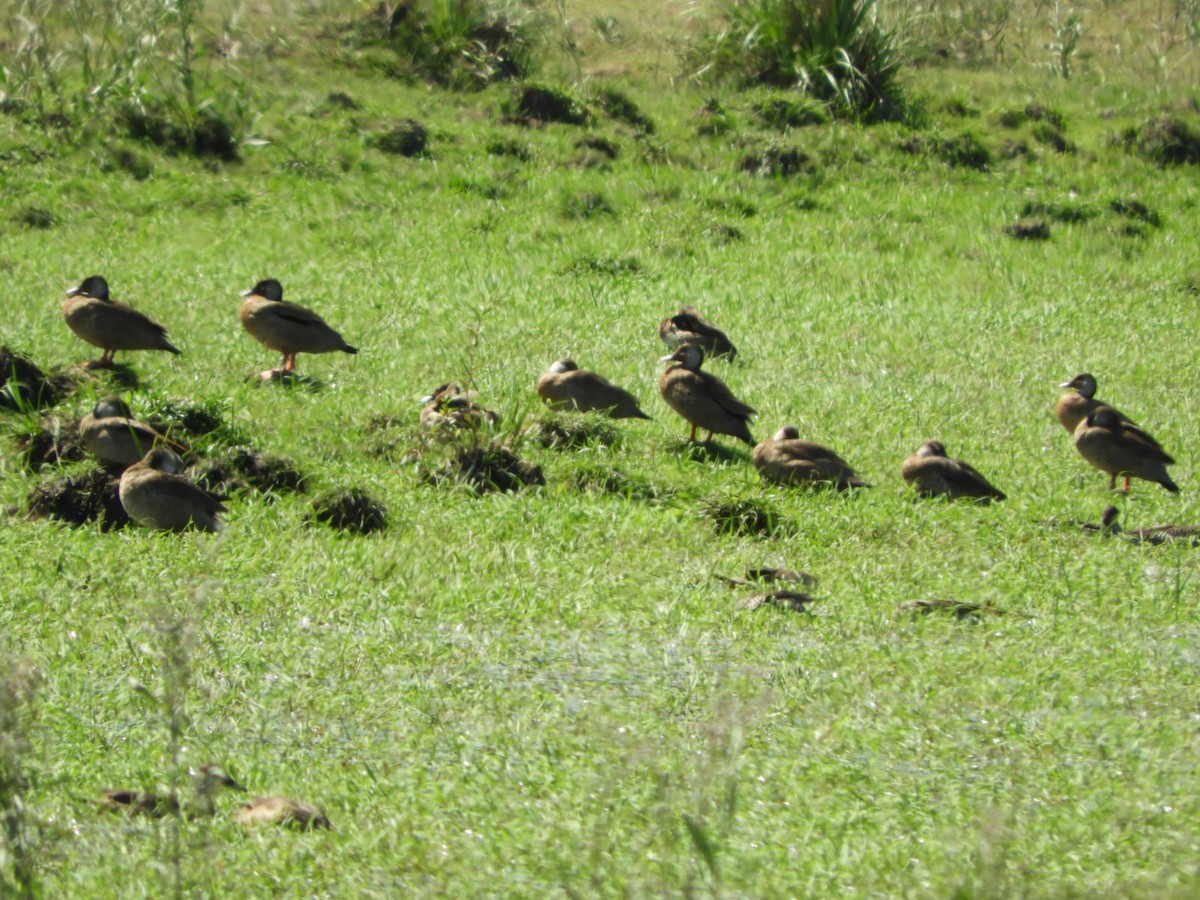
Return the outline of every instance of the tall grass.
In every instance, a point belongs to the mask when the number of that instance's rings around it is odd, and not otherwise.
[[[856,119],[873,120],[898,118],[904,107],[899,77],[903,60],[898,36],[877,19],[874,0],[729,0],[721,7],[726,27],[708,38],[700,48],[705,70],[746,83],[799,89],[830,106],[836,114]]]

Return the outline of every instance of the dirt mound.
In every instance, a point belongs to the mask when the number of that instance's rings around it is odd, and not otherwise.
[[[524,487],[545,484],[545,479],[540,467],[522,459],[505,447],[490,446],[486,447],[460,447],[455,452],[454,458],[447,462],[441,469],[428,473],[427,479],[438,484],[449,481],[468,485],[481,495],[494,491],[515,491]]]
[[[92,522],[99,522],[103,531],[118,529],[132,524],[118,497],[119,477],[101,468],[96,468],[82,475],[70,475],[40,484],[31,490],[28,499],[30,514],[35,517],[48,517],[79,526]]]
[[[270,493],[304,493],[308,476],[295,467],[294,462],[286,457],[265,453],[246,446],[238,446],[213,455],[196,466],[193,474],[197,483],[212,493],[227,497],[235,493],[249,490]]]
[[[0,408],[14,410],[40,409],[55,406],[75,387],[71,379],[62,375],[47,375],[32,361],[16,353],[7,346],[0,346]]]
[[[388,524],[386,506],[363,490],[353,488],[338,490],[321,496],[313,501],[313,512],[306,518],[309,524],[318,523],[341,530],[363,535],[386,529]]]
[[[47,417],[33,430],[15,434],[14,440],[24,467],[32,472],[40,472],[45,465],[59,466],[68,462],[82,461],[87,458],[86,452],[79,443],[78,424],[73,418]]]

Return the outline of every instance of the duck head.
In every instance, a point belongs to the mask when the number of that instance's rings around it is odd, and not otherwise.
[[[247,788],[231,777],[224,767],[214,763],[210,763],[199,767],[190,769],[189,773],[196,782],[198,792],[210,794],[221,788],[226,788],[242,792],[247,792]]]
[[[556,374],[561,374],[572,371],[577,371],[580,367],[571,359],[567,358],[556,361],[549,367],[548,372]]]
[[[917,456],[928,457],[946,457],[946,451],[944,445],[938,440],[929,440],[922,445],[917,452]]]
[[[671,355],[662,357],[660,361],[677,363],[684,368],[693,371],[699,371],[704,358],[704,351],[699,345],[688,343],[680,346]]]
[[[257,296],[269,301],[274,301],[281,302],[283,299],[283,289],[281,283],[274,279],[265,279],[259,281],[254,287],[240,293],[244,297]]]
[[[150,450],[141,461],[143,466],[169,474],[179,475],[183,473],[185,467],[180,457],[171,449],[165,446],[158,446]]]
[[[132,413],[130,408],[121,397],[113,395],[99,400],[93,408],[93,416],[97,419],[115,417],[132,418]]]
[[[799,432],[797,427],[793,425],[785,425],[777,431],[773,437],[773,440],[778,441],[799,439]]]
[[[1094,398],[1097,388],[1097,383],[1094,377],[1089,373],[1081,373],[1076,376],[1070,381],[1057,385],[1061,388],[1068,388],[1073,389],[1086,399],[1090,399]]]
[[[109,287],[104,277],[97,275],[93,275],[86,278],[76,287],[67,292],[68,297],[80,295],[95,299],[110,300]]]

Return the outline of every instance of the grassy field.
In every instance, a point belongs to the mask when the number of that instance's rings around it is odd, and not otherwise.
[[[1200,278],[1197,165],[1161,166],[1114,139],[1165,116],[1200,130],[1190,38],[1151,54],[1157,4],[1088,6],[1070,80],[1056,69],[1048,15],[1012,21],[1005,49],[906,69],[903,83],[925,112],[907,123],[772,129],[753,110],[776,95],[681,75],[678,50],[701,31],[705,9],[610,4],[625,40],[603,41],[592,11],[547,26],[554,60],[537,81],[568,86],[597,111],[589,127],[506,123],[511,84],[458,94],[386,77],[333,33],[326,10],[245,9],[234,68],[254,117],[235,164],[170,155],[89,122],[69,133],[0,114],[0,267],[8,290],[0,340],[51,370],[96,357],[61,321],[62,292],[97,271],[120,297],[167,324],[183,355],[122,354],[139,379],[128,398],[137,415],[175,399],[213,404],[254,448],[289,457],[309,478],[307,494],[239,492],[220,535],[71,527],[25,514],[28,491],[60,472],[27,473],[13,443],[3,449],[0,648],[40,672],[34,719],[8,716],[0,799],[23,770],[24,853],[42,896],[638,896],[1185,897],[1198,893],[1197,551],[1188,546],[1142,547],[1049,522],[1098,517],[1114,501],[1126,526],[1200,522],[1192,448],[1200,444],[1195,335]],[[739,344],[738,360],[706,365],[758,410],[757,440],[788,422],[844,454],[873,488],[843,495],[762,485],[743,445],[699,454],[658,394],[658,320],[692,302]],[[471,384],[504,418],[499,432],[545,472],[545,487],[483,496],[421,478],[444,450],[418,458],[420,398],[447,379]],[[93,799],[103,787],[170,785],[209,760],[222,763],[255,794],[284,793],[322,806],[335,832],[246,831],[231,821],[238,797],[220,797],[215,818],[157,821],[98,814]],[[1058,384],[1085,370],[1177,457],[1178,497],[1142,481],[1124,498],[1078,455],[1052,413]],[[519,435],[542,418],[533,385],[552,360],[568,355],[633,391],[654,421],[617,422],[615,439],[560,451]],[[269,276],[332,323],[361,353],[299,358],[317,386],[258,387],[245,378],[279,361],[240,329],[238,292]],[[915,500],[898,473],[902,460],[935,436],[1009,494],[991,507]],[[744,609],[716,576],[786,562],[821,578],[811,615]],[[389,530],[362,538],[306,524],[314,495],[361,487],[387,505]],[[772,535],[722,534],[703,510],[737,500],[772,512]],[[1003,612],[975,623],[899,611],[904,602],[937,597],[988,604]],[[645,136],[599,112],[596,89],[624,91],[657,126]],[[407,159],[378,149],[378,136],[410,117],[428,130],[427,153]],[[756,178],[743,163],[798,149],[795,174]],[[73,420],[114,388],[89,383],[52,412]],[[947,163],[965,133],[990,153],[984,170]],[[1015,240],[1005,230],[1023,218],[1046,222],[1050,240]],[[728,116],[723,134],[699,111],[714,98]],[[5,412],[5,430],[17,433],[37,417]],[[610,141],[613,159],[581,138]],[[14,884],[11,840],[2,875]],[[169,712],[187,711],[173,738]]]

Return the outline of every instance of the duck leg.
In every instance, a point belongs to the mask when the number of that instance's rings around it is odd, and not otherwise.
[[[287,373],[293,372],[295,370],[296,362],[296,353],[292,353],[290,354],[285,354],[283,363],[282,372]]]
[[[1131,489],[1131,483],[1129,475],[1125,475],[1124,480],[1124,493],[1129,493]]]
[[[697,427],[695,424],[691,424],[691,428],[690,432],[689,441],[694,443],[697,439]]]
[[[1117,475],[1113,474],[1110,478],[1110,491],[1116,489],[1116,485]]]
[[[710,443],[714,436],[714,432],[710,430],[704,440],[705,445],[706,444]]]
[[[116,350],[109,350],[105,349],[100,360],[93,361],[89,361],[83,364],[87,368],[107,368],[112,367]]]

